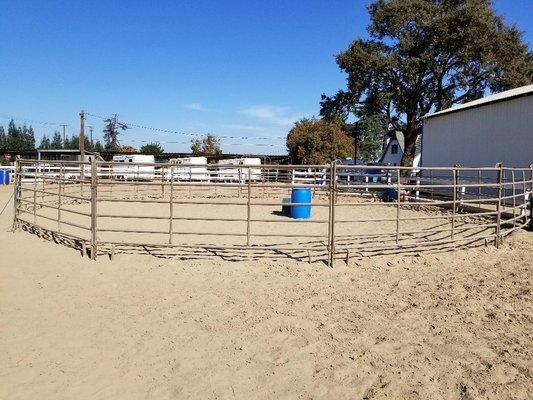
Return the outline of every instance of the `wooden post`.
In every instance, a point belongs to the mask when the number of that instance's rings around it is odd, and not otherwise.
[[[170,189],[169,210],[169,244],[172,244],[173,238],[173,206],[174,188],[173,184],[174,176],[174,169],[172,165],[170,168]]]
[[[250,226],[251,220],[250,222],[251,216],[251,186],[250,171],[250,167],[248,167],[248,176],[249,176],[247,189],[247,241],[246,245],[249,246],[250,244]],[[240,188],[240,181],[239,183],[239,190]]]
[[[398,167],[397,171],[397,188],[396,215],[396,242],[397,246],[399,244],[400,226],[400,205],[401,197],[400,199],[401,187],[401,171]]]
[[[97,255],[97,191],[98,181],[97,170],[98,172],[96,159],[94,157],[91,161],[91,242],[91,258],[96,261]]]
[[[85,157],[84,138],[85,114],[84,110],[81,110],[80,114],[80,127],[79,142],[80,158],[80,162],[85,162]],[[84,164],[80,164],[80,196],[83,197],[84,174]]]

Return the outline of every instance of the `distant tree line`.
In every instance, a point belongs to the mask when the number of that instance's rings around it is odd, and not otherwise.
[[[2,126],[0,126],[0,150],[26,151],[35,149],[35,134],[33,128],[24,124],[21,126],[17,126],[12,119],[7,126],[7,130]]]
[[[8,151],[12,152],[23,151],[30,151],[38,149],[47,150],[74,150],[79,149],[79,135],[74,135],[63,138],[60,132],[56,130],[51,137],[45,134],[42,137],[38,146],[36,146],[35,133],[33,127],[25,125],[17,126],[12,119],[7,126],[7,131],[0,125],[0,151]],[[111,117],[105,120],[105,124],[103,129],[104,145],[98,140],[92,143],[86,135],[84,138],[84,149],[88,151],[102,153],[106,152],[111,153],[135,153],[159,155],[164,153],[164,147],[158,142],[148,142],[138,149],[128,144],[121,145],[118,138],[121,133],[128,128],[127,124],[118,121],[116,114]],[[222,152],[219,139],[214,134],[207,134],[204,136],[191,141],[191,152],[195,155],[213,156],[216,157],[220,156]]]
[[[79,135],[74,135],[70,137],[65,138],[65,141],[62,140],[61,135],[58,131],[55,131],[51,139],[45,134],[42,138],[39,146],[37,147],[40,149],[47,150],[54,149],[52,150],[68,149],[70,150],[79,149]],[[96,142],[91,143],[87,137],[84,137],[84,149],[88,151],[97,152],[104,152],[105,150],[101,142],[97,140]]]

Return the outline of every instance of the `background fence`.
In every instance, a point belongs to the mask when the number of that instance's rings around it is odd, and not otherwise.
[[[281,165],[237,166],[115,163],[17,160],[15,168],[15,210],[14,225],[63,243],[87,249],[92,257],[137,248],[155,255],[162,254],[164,249],[173,249],[191,257],[219,256],[233,258],[288,257],[332,261],[337,258],[404,252],[444,251],[461,246],[493,242],[497,247],[505,235],[532,224],[533,168],[509,168],[501,166],[482,168],[428,168],[349,166],[335,162],[325,165]],[[303,206],[312,207],[311,219],[294,219],[282,213],[282,207]],[[290,194],[292,188],[310,188],[314,194],[310,203],[291,203]]]

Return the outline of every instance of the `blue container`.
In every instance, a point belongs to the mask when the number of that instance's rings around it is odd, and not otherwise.
[[[392,188],[386,188],[382,193],[382,200],[385,202],[392,202],[397,201],[397,199],[398,193],[396,189]]]
[[[291,203],[311,203],[312,199],[312,192],[310,188],[293,188],[291,195]],[[291,205],[291,217],[298,219],[306,219],[310,218],[311,214],[311,205]]]
[[[10,181],[10,175],[9,171],[5,170],[0,170],[0,185],[9,185]]]
[[[291,203],[291,198],[283,198],[282,201],[282,211],[281,211],[283,215],[290,216],[291,214],[291,206],[286,203]]]

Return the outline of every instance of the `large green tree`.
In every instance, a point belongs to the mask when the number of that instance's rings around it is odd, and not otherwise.
[[[353,141],[342,128],[341,124],[332,121],[313,119],[303,119],[295,123],[287,136],[286,145],[292,162],[299,164],[322,164],[332,160],[345,158],[352,155],[354,147]]]
[[[531,53],[522,41],[521,33],[516,26],[506,25],[502,17],[494,12],[491,0],[377,0],[368,6],[371,22],[368,28],[369,39],[357,38],[348,49],[335,57],[339,66],[347,75],[347,88],[330,97],[322,95],[321,116],[347,118],[379,114],[385,118],[387,129],[403,131],[405,138],[405,149],[401,165],[411,165],[414,157],[416,139],[421,130],[422,118],[427,113],[447,108],[456,103],[464,103],[481,97],[488,92],[496,92],[528,84],[533,81],[533,66]]]

